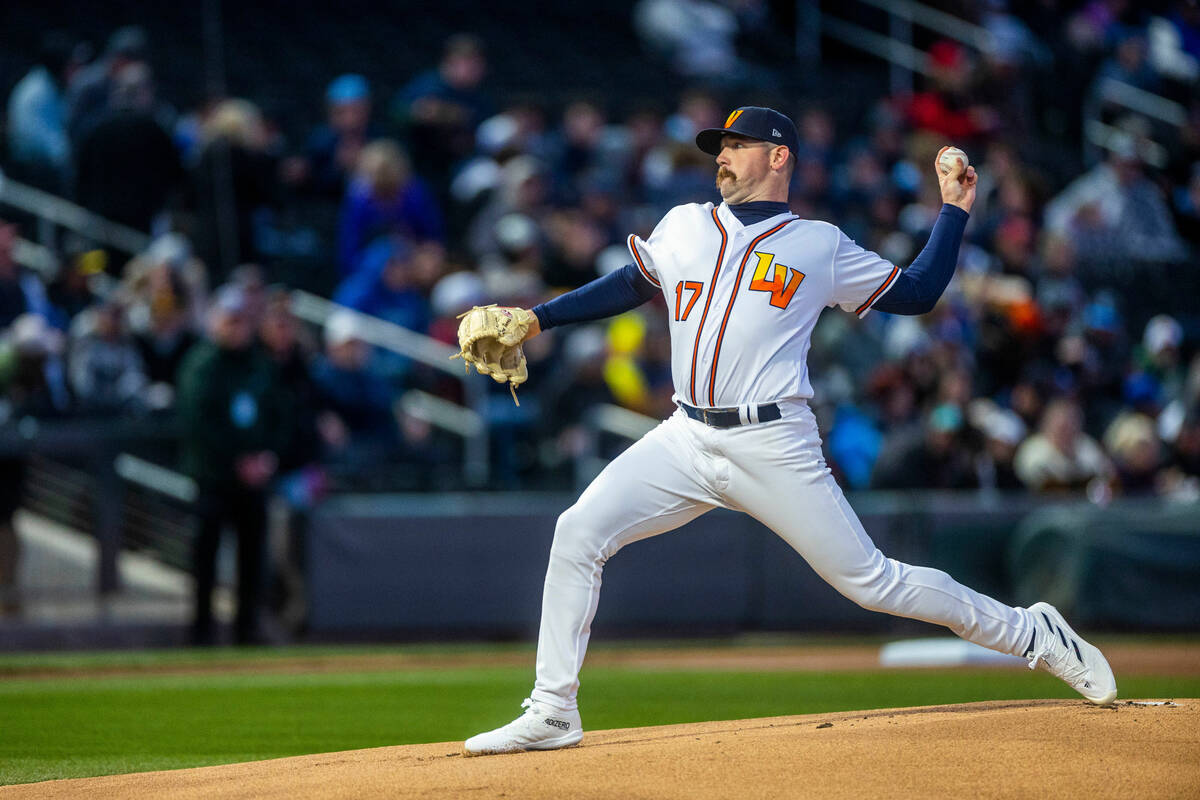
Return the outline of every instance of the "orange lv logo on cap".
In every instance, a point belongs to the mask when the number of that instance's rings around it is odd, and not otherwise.
[[[723,127],[728,128],[732,126],[739,116],[743,113],[744,109],[739,109],[732,112],[729,116],[725,122]]]

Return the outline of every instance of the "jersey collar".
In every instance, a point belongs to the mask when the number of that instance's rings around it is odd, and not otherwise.
[[[718,216],[728,231],[734,232],[766,230],[786,219],[798,219],[799,217],[789,211],[756,222],[748,226],[744,225],[728,207],[727,203],[722,201],[717,208]]]

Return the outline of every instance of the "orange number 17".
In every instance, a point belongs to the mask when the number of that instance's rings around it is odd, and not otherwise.
[[[703,283],[694,281],[681,281],[676,285],[675,302],[675,321],[686,321],[699,296],[703,289]],[[680,310],[682,293],[686,289],[692,293],[681,316]]]

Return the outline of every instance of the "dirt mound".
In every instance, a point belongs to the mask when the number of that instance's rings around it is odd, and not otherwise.
[[[812,715],[589,732],[580,747],[554,752],[463,758],[459,742],[380,748],[213,767],[0,787],[0,798],[286,798],[309,797],[334,798],[745,798],[982,797],[1200,797],[1200,700],[1178,700],[1169,705],[1120,704],[1116,709],[1100,709],[1080,702],[1052,700],[1003,702]]]

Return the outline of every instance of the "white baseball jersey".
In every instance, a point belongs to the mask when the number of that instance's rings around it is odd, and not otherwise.
[[[697,407],[727,407],[812,396],[806,361],[812,332],[823,308],[835,305],[863,317],[894,282],[902,270],[873,253],[862,248],[833,225],[784,213],[745,227],[725,204],[679,205],[666,214],[647,240],[631,235],[627,244],[642,274],[663,291],[669,309],[673,375],[676,399]]]

